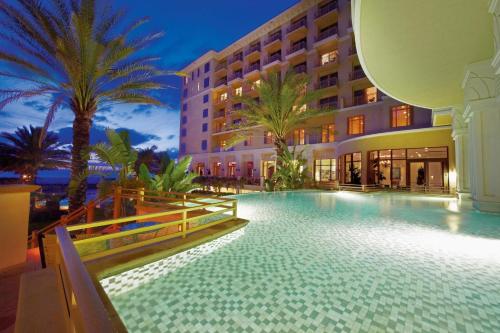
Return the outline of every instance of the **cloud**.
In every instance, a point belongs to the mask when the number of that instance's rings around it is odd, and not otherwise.
[[[47,112],[48,108],[48,106],[41,103],[41,102],[34,100],[24,101],[23,105],[31,108],[37,111],[42,112]]]
[[[175,138],[176,136],[173,134],[169,135],[167,137],[168,140],[171,140]]]
[[[153,134],[148,134],[139,132],[133,129],[127,128],[117,128],[116,131],[120,131],[127,130],[129,133],[130,140],[133,146],[141,145],[142,144],[146,144],[152,140],[160,140],[161,138]],[[106,132],[106,128],[101,126],[92,126],[90,133],[90,143],[95,144],[101,142],[107,142]],[[72,127],[67,127],[59,130],[57,133],[59,137],[59,141],[64,144],[72,144],[73,131]]]
[[[147,116],[151,115],[153,107],[152,105],[146,105],[142,104],[140,105],[139,105],[132,110],[132,113],[137,115],[138,114],[142,114],[146,116]]]

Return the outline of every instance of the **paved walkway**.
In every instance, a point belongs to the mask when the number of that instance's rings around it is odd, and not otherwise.
[[[21,274],[41,269],[40,258],[38,248],[28,250],[26,263],[4,270],[0,271],[0,333],[9,333],[14,332],[14,328],[16,313],[20,280]]]

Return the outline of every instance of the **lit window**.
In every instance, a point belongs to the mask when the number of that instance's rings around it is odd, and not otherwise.
[[[372,103],[377,102],[377,88],[373,87],[371,87],[365,89],[365,94],[367,103]]]
[[[224,92],[219,95],[219,99],[221,102],[226,101],[228,97],[227,92]]]
[[[261,81],[260,79],[257,80],[252,83],[252,89],[254,89],[258,87],[260,87]]]
[[[197,91],[200,91],[201,87],[200,89],[200,82],[198,82],[197,85]]]
[[[244,142],[244,146],[251,146],[252,144],[253,139],[252,135],[249,135]]]
[[[236,175],[236,162],[228,162],[228,177],[235,177]]]
[[[391,127],[395,128],[398,127],[403,127],[410,126],[411,124],[411,117],[412,107],[409,105],[402,105],[398,106],[392,107],[391,112]]]
[[[348,134],[351,135],[363,134],[364,132],[364,116],[356,116],[352,117],[348,117]]]
[[[236,88],[234,92],[236,96],[242,96],[242,87],[237,87],[239,88]]]
[[[299,112],[301,113],[306,111],[307,109],[307,105],[305,104],[303,105],[299,108]],[[297,110],[297,106],[293,106],[292,108],[294,111]]]
[[[334,142],[334,124],[327,124],[322,126],[322,143],[329,143]]]
[[[321,55],[321,64],[322,66],[336,61],[338,56],[338,50],[334,50],[334,51],[329,52]]]
[[[270,131],[266,131],[264,134],[264,144],[272,144],[273,140],[272,132]]]
[[[303,129],[295,129],[294,132],[294,145],[304,145],[305,143],[305,130]]]

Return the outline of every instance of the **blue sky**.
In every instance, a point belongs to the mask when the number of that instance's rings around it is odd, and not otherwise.
[[[161,57],[163,68],[179,70],[210,49],[220,50],[299,1],[300,0],[245,0],[241,1],[227,0],[208,1],[204,0],[116,0],[114,6],[128,8],[129,14],[126,18],[130,20],[147,15],[151,21],[141,29],[143,33],[162,31],[166,34],[162,39],[151,47],[150,52]],[[155,107],[136,105],[122,105],[100,109],[94,119],[94,127],[91,132],[91,142],[102,140],[105,127],[130,129],[132,135],[133,143],[140,147],[155,145],[162,149],[177,149],[178,143],[180,88],[181,78],[173,77],[167,80],[174,87],[163,92],[162,99],[169,107]],[[0,131],[14,131],[16,127],[30,124],[35,125],[43,124],[47,103],[42,99],[24,100],[7,106],[0,114]],[[61,110],[50,130],[58,132],[62,141],[66,143],[71,142],[72,113],[68,110]],[[2,79],[0,86],[11,86],[17,83]]]

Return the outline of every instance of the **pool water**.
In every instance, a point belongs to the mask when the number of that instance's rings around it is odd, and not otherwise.
[[[154,263],[104,279],[101,283],[129,332],[500,332],[500,215],[486,214],[458,207],[456,200],[449,198],[387,193],[305,192],[259,193],[239,196],[238,215],[251,221],[245,228],[211,242]]]

